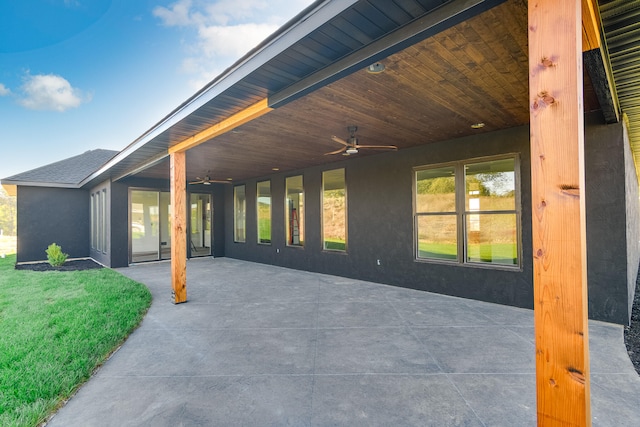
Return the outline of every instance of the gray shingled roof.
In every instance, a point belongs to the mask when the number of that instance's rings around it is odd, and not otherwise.
[[[79,155],[2,179],[3,184],[50,186],[77,186],[88,176],[97,170],[118,153],[118,151],[101,149],[91,150]]]

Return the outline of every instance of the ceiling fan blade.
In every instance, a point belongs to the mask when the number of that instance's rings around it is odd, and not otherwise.
[[[393,145],[355,145],[355,148],[360,149],[360,148],[367,149],[382,149],[397,150],[397,147]]]
[[[350,144],[346,141],[341,138],[338,137],[334,135],[330,138],[335,142],[336,142],[345,146],[350,146]]]
[[[326,155],[333,155],[345,152],[348,147],[349,146],[345,146],[337,150],[330,152],[324,154]]]

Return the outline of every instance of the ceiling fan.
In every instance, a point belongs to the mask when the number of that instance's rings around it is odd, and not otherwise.
[[[188,183],[194,185],[201,184],[206,185],[210,185],[213,183],[220,183],[229,184],[233,182],[230,180],[219,180],[211,179],[209,175],[207,174],[204,178],[196,177],[196,181],[191,181]]]
[[[358,153],[360,149],[392,150],[397,150],[397,147],[394,145],[362,145],[358,144],[358,140],[355,135],[357,130],[357,126],[353,125],[346,127],[350,134],[350,136],[347,141],[334,135],[331,138],[333,141],[343,145],[340,149],[330,152],[324,154],[327,155],[341,154],[345,156]]]

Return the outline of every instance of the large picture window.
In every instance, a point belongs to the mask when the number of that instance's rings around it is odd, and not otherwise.
[[[322,176],[323,182],[322,207],[323,249],[327,250],[346,251],[347,245],[347,213],[345,177],[345,169],[337,169],[335,170],[325,171]]]
[[[271,244],[271,199],[271,185],[270,181],[257,182],[257,227],[258,243],[263,244]]]
[[[304,196],[303,177],[300,175],[286,178],[286,205],[285,209],[286,213],[286,241],[289,246],[304,246],[304,207],[305,209]]]
[[[244,243],[246,240],[246,190],[245,185],[242,185],[234,187],[234,242],[239,242]]]
[[[416,258],[466,263],[507,266],[520,266],[519,231],[520,219],[517,158],[512,157],[462,162],[448,165],[416,169],[415,174],[415,212]]]

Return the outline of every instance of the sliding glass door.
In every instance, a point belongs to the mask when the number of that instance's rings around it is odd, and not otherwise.
[[[131,262],[154,261],[171,258],[171,215],[170,194],[166,192],[143,190],[131,190],[131,206],[130,210],[131,226],[130,232],[131,238]]]
[[[131,262],[157,261],[171,258],[171,229],[172,207],[170,203],[170,193],[166,192],[150,190],[132,190],[130,194],[130,225],[131,247]],[[212,239],[212,207],[211,194],[190,194],[190,232],[188,244],[190,245],[191,257],[211,255]]]
[[[203,256],[207,256],[211,255],[212,230],[211,223],[212,214],[211,203],[211,195],[207,194],[191,194],[190,199],[190,248],[192,257]]]

